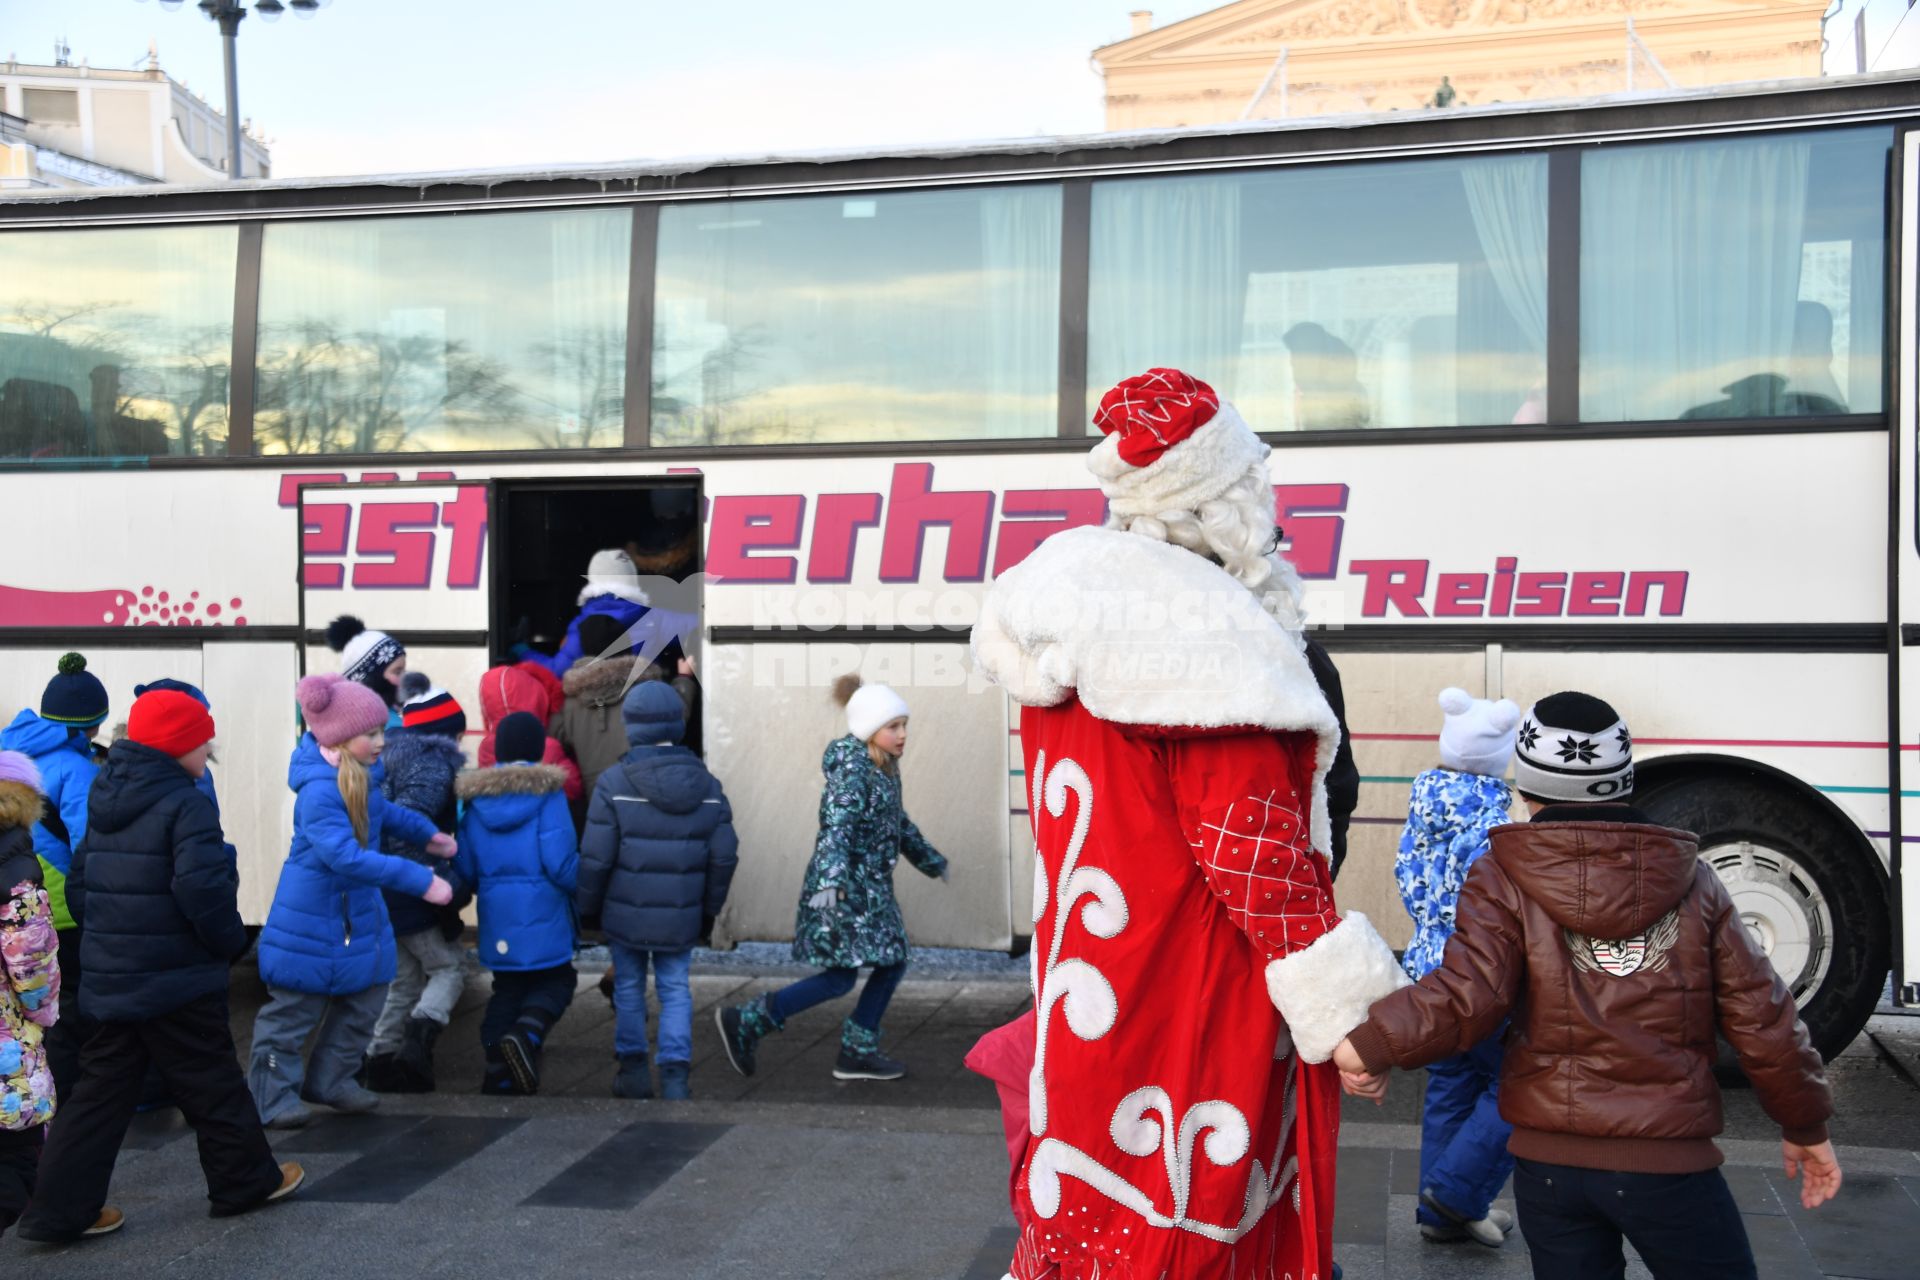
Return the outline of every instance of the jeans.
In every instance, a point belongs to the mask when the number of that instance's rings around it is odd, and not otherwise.
[[[768,1008],[777,1022],[783,1024],[793,1015],[815,1006],[844,996],[852,990],[857,980],[858,970],[851,968],[830,968],[796,982],[768,996]],[[870,1031],[877,1031],[892,997],[907,968],[906,961],[873,968],[856,1005],[851,1020]]]
[[[1429,1065],[1422,1124],[1420,1187],[1431,1191],[1436,1200],[1469,1220],[1483,1219],[1513,1169],[1513,1159],[1506,1147],[1513,1128],[1499,1116],[1497,1088],[1502,1059],[1504,1027],[1463,1054],[1446,1058]],[[1419,1222],[1447,1226],[1444,1220],[1423,1205],[1416,1210]]]
[[[295,1109],[302,1099],[323,1103],[359,1090],[355,1082],[386,994],[385,984],[347,995],[331,997],[270,987],[270,1000],[257,1014],[247,1079],[263,1122],[269,1122]],[[306,1062],[302,1062],[302,1048],[317,1025],[319,1031]]]
[[[1718,1168],[1690,1174],[1615,1173],[1523,1160],[1516,1161],[1515,1186],[1520,1228],[1525,1235],[1536,1280],[1621,1280],[1626,1271],[1621,1239],[1630,1241],[1656,1280],[1755,1280],[1757,1272],[1740,1213]]]
[[[449,942],[436,927],[396,938],[397,972],[372,1033],[371,1054],[394,1054],[402,1045],[406,1020],[412,1015],[426,1018],[446,1027],[465,986],[464,952],[457,943]]]
[[[690,1063],[692,1051],[692,999],[689,982],[691,948],[672,951],[638,949],[612,944],[615,967],[614,1007],[616,1012],[615,1053],[622,1058],[647,1056],[648,1048],[646,988],[648,964],[652,963],[660,1008],[657,1060],[662,1063]]]
[[[264,1202],[282,1180],[237,1061],[226,993],[221,991],[144,1022],[100,1022],[84,1048],[79,1079],[70,1097],[62,1099],[40,1160],[39,1184],[21,1226],[44,1238],[73,1237],[93,1223],[105,1202],[116,1159],[139,1102],[149,1063],[157,1064],[198,1141],[198,1152],[214,1214],[238,1213]]]
[[[493,1048],[522,1017],[531,1016],[540,1022],[542,1033],[559,1020],[571,1003],[577,986],[577,974],[571,963],[547,969],[518,971],[496,971],[493,975],[493,990],[483,1015],[480,1031],[483,1048]]]

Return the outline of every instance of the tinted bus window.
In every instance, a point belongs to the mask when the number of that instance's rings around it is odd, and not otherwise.
[[[651,442],[662,445],[1025,437],[1055,432],[1061,213],[1057,187],[1008,187],[683,205],[663,209],[659,234]]]
[[[1581,416],[1592,421],[1688,420],[1880,412],[1882,358],[1884,189],[1889,133],[1872,128],[1601,149],[1582,155],[1581,280]]]
[[[1089,297],[1089,399],[1124,377],[1154,365],[1177,365],[1215,384],[1259,430],[1476,425],[1543,420],[1545,400],[1547,163],[1542,156],[1514,155],[1103,182],[1094,186]]]
[[[255,429],[256,451],[268,454],[615,447],[623,442],[627,278],[633,214],[622,208],[272,223],[263,232]]]
[[[233,226],[185,226],[168,228],[8,232],[0,235],[0,458],[41,458],[217,454],[225,453],[237,233]]]

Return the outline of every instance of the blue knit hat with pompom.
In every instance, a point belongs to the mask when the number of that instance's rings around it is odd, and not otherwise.
[[[72,728],[87,729],[101,724],[109,713],[109,696],[103,683],[87,670],[87,660],[78,652],[68,652],[58,661],[58,673],[46,686],[40,705],[40,718]]]

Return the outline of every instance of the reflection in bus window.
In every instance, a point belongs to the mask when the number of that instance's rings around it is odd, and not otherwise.
[[[226,447],[230,356],[237,233],[233,226],[190,226],[173,228],[19,232],[0,234],[0,459],[223,454]]]
[[[1028,437],[1055,432],[1061,216],[1058,187],[1015,187],[992,190],[954,190],[679,205],[662,209],[658,246],[651,442],[658,445]]]
[[[1884,128],[1599,149],[1582,156],[1581,283],[1581,417],[1591,421],[1744,418],[1878,412],[1881,407],[1881,356],[1878,333],[1883,298],[1884,180],[1889,134]]]
[[[617,447],[622,444],[628,265],[633,215],[622,208],[273,223],[264,229],[254,432],[256,451],[265,454]]]
[[[1088,388],[1092,398],[1119,379],[1153,365],[1173,365],[1199,372],[1229,396],[1259,431],[1504,424],[1522,415],[1545,383],[1548,162],[1538,155],[1510,155],[1100,182],[1094,187],[1090,264]]]

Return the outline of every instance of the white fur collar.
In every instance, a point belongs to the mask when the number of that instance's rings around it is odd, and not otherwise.
[[[1079,528],[1054,535],[994,582],[970,639],[974,665],[1024,706],[1055,706],[1076,695],[1090,713],[1103,720],[1128,725],[1210,729],[1240,727],[1312,732],[1317,736],[1313,838],[1316,849],[1331,849],[1323,782],[1338,742],[1338,724],[1297,642],[1246,588],[1221,568],[1191,551],[1134,534],[1103,528]]]
[[[577,605],[582,606],[597,596],[610,595],[636,605],[649,606],[650,601],[636,578],[590,578],[577,595]]]

